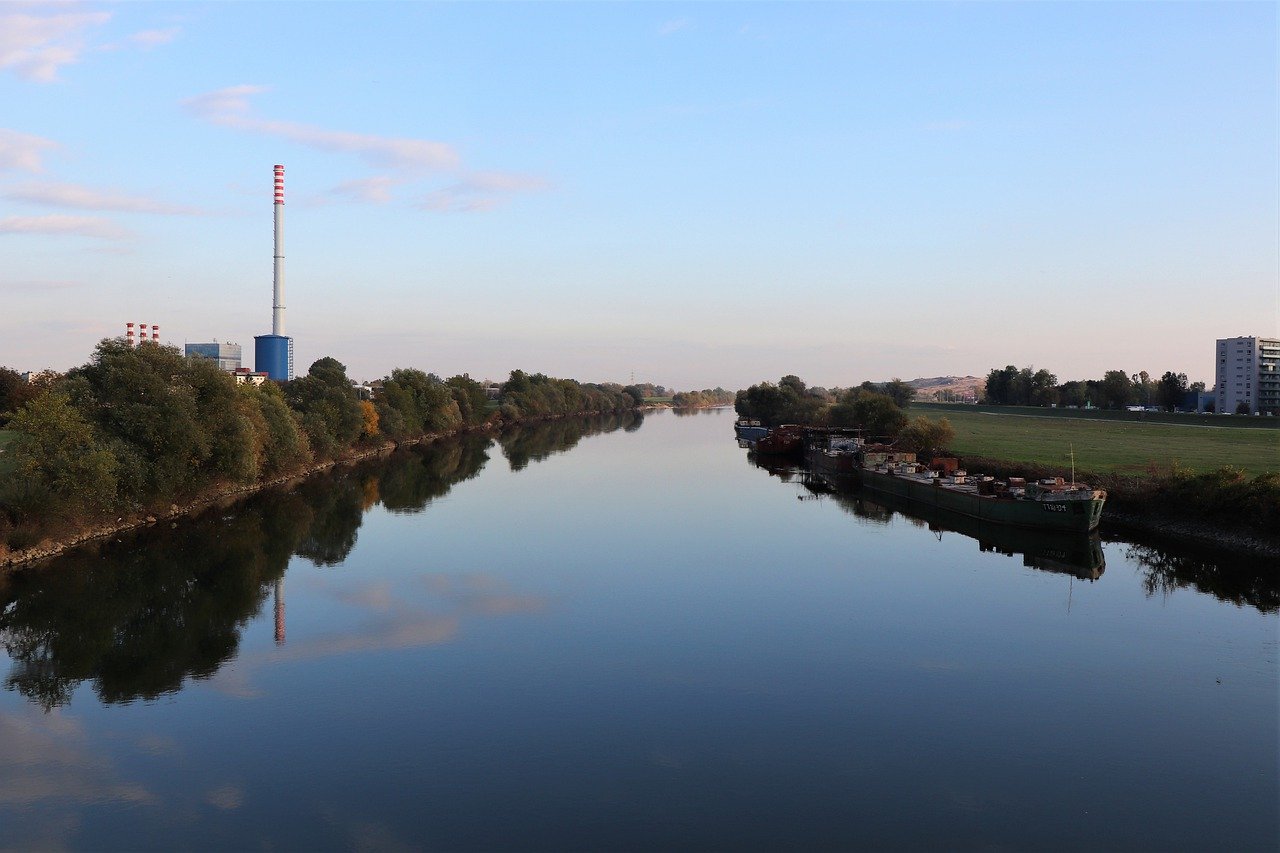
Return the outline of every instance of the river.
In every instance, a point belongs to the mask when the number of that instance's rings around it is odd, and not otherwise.
[[[861,496],[823,493],[798,472],[760,469],[734,443],[730,410],[567,421],[413,449],[73,554],[0,577],[0,848],[588,850],[719,849],[1273,849],[1280,840],[1278,616],[1275,569],[1108,538],[1068,544],[946,528]]]

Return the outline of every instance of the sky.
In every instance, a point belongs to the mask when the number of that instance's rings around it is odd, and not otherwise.
[[[335,356],[355,379],[376,379],[398,366],[502,380],[513,368],[588,381],[646,381],[676,389],[735,388],[793,373],[827,388],[895,378],[982,374],[1007,364],[1049,369],[1062,380],[1096,377],[1110,369],[1182,372],[1211,384],[1215,338],[1277,334],[1280,228],[1277,128],[1277,6],[1272,3],[60,3],[0,1],[0,364],[25,371],[85,364],[99,339],[123,334],[125,321],[159,324],[163,342],[241,342],[250,367],[254,336],[272,331],[272,165],[285,165],[286,333],[294,337],[299,373],[320,356]]]

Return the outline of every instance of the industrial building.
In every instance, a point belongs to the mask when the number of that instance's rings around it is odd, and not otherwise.
[[[185,356],[190,357],[195,356],[214,360],[219,368],[224,371],[233,373],[241,369],[242,355],[242,345],[231,343],[223,343],[215,341],[210,343],[185,343]]]
[[[291,381],[294,377],[294,360],[293,339],[284,335],[284,254],[283,231],[284,189],[284,166],[277,164],[274,168],[274,216],[273,299],[272,332],[268,335],[255,336],[255,361],[256,371],[267,374],[274,381]]]
[[[1221,413],[1235,413],[1238,409],[1247,410],[1249,414],[1280,414],[1280,339],[1257,337],[1236,337],[1217,340],[1215,352],[1215,409]]]

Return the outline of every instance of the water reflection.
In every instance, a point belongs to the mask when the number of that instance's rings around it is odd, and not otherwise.
[[[274,502],[258,504],[254,511],[180,526],[178,530],[129,543],[80,549],[50,566],[13,573],[0,601],[0,639],[14,664],[4,684],[47,710],[67,703],[76,687],[87,680],[103,703],[115,703],[154,698],[179,689],[187,678],[206,679],[237,652],[241,628],[258,613],[272,584],[283,574],[293,550],[302,540],[313,512],[301,495],[279,494]]]
[[[400,450],[384,458],[337,469],[307,479],[291,490],[266,491],[240,505],[212,510],[171,530],[152,530],[79,549],[47,565],[14,571],[0,581],[0,640],[13,664],[4,684],[46,711],[68,704],[76,687],[88,681],[101,702],[111,704],[153,699],[179,690],[188,679],[206,680],[237,655],[242,631],[274,595],[277,644],[285,643],[283,576],[295,553],[322,568],[342,565],[355,545],[365,511],[378,503],[395,513],[418,513],[459,483],[477,475],[488,459],[488,437],[469,435],[458,440]],[[381,647],[439,641],[454,631],[458,611],[507,612],[541,606],[481,579],[447,581],[434,574],[427,579],[436,594],[454,601],[454,613],[428,620],[390,604],[378,613],[374,632],[359,639]],[[637,417],[617,416],[561,421],[511,431],[499,439],[513,469],[571,447],[587,435],[639,426]],[[288,654],[308,656],[339,651],[346,640],[336,637],[309,648],[290,649]]]
[[[1264,613],[1280,611],[1280,585],[1274,565],[1265,561],[1219,555],[1207,555],[1184,549],[1176,552],[1148,543],[1133,543],[1126,549],[1126,557],[1140,565],[1143,587],[1149,597],[1158,594],[1167,597],[1178,588],[1191,588],[1239,606],[1250,606]]]
[[[581,439],[589,435],[621,429],[627,432],[635,432],[643,423],[643,414],[639,411],[599,415],[588,418],[571,418],[530,425],[516,425],[504,430],[498,437],[498,442],[512,471],[520,471],[530,463],[542,461],[557,453],[562,453],[574,448]]]
[[[1022,557],[1024,566],[1071,575],[1082,580],[1098,580],[1105,571],[1105,559],[1099,534],[1083,535],[1033,531],[985,522],[943,509],[920,505],[891,494],[860,491],[853,476],[816,475],[802,467],[782,464],[750,455],[750,463],[785,482],[799,482],[809,496],[829,496],[843,509],[868,524],[887,525],[897,516],[911,524],[939,535],[948,530],[976,540],[980,550]],[[1280,610],[1280,579],[1267,561],[1187,550],[1185,544],[1172,548],[1154,538],[1129,545],[1125,557],[1136,562],[1142,572],[1142,584],[1148,595],[1168,595],[1177,588],[1192,588],[1231,603],[1250,606],[1264,613]]]

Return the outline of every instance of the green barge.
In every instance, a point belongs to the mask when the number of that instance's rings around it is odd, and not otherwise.
[[[1106,491],[1058,478],[1027,482],[1016,477],[1005,481],[987,477],[970,476],[955,467],[953,459],[936,460],[932,468],[915,463],[914,454],[865,448],[856,472],[863,487],[898,496],[922,505],[961,514],[975,519],[1026,528],[1086,533],[1098,527],[1106,497]]]

